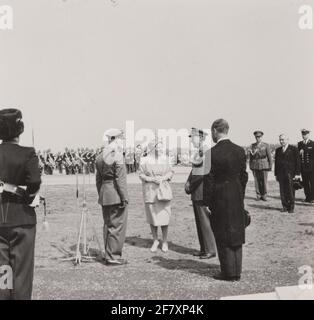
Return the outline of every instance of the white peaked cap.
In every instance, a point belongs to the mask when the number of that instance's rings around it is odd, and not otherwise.
[[[117,129],[111,128],[113,129],[109,129],[104,132],[103,139],[104,141],[108,139],[106,138],[117,137],[123,135],[123,130],[119,129]]]

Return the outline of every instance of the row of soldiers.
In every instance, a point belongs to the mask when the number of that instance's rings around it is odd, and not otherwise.
[[[102,152],[102,148],[95,149],[84,148],[80,148],[76,150],[70,150],[66,148],[64,152],[53,153],[50,149],[42,152],[40,151],[36,154],[38,155],[41,172],[47,175],[52,175],[56,169],[60,174],[66,173],[66,175],[81,174],[83,173],[88,174],[95,174],[96,160],[97,156]],[[134,150],[128,149],[124,152],[124,158],[127,170],[127,173],[132,173],[138,171],[140,159],[143,154],[146,150],[143,151],[140,145]]]
[[[68,175],[72,175],[77,173],[94,174],[96,166],[96,157],[102,152],[103,148],[92,149],[86,148],[80,148],[76,150],[70,150],[66,148],[64,152],[53,153],[50,149],[37,153],[41,170],[41,172],[47,175],[52,175],[56,169],[61,174],[65,173]],[[141,157],[145,155],[147,149],[138,144],[135,148],[127,148],[123,154],[124,160],[128,174],[133,173],[138,171]],[[186,162],[188,163],[188,155],[180,161],[180,159],[173,154],[173,165]]]
[[[67,175],[79,173],[83,173],[87,174],[91,173],[95,173],[95,163],[97,155],[101,152],[101,149],[80,148],[76,150],[71,150],[67,149],[63,152],[54,153],[49,150],[41,152],[40,150],[38,153],[39,163],[41,171],[42,172],[48,175],[52,175],[55,169],[61,174],[66,173]]]

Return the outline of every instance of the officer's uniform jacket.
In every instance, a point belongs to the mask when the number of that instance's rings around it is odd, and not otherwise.
[[[270,170],[272,169],[273,161],[271,151],[269,145],[266,143],[262,142],[258,144],[257,143],[253,143],[249,151],[250,169],[253,170]]]
[[[97,157],[96,162],[96,185],[98,192],[99,196],[98,203],[102,206],[106,206],[119,204],[123,201],[128,200],[127,183],[127,176],[125,164],[123,160],[123,156],[122,152],[117,149],[114,142],[113,142],[103,150],[103,152]]]
[[[304,172],[313,172],[314,170],[314,141],[310,140],[308,140],[308,141],[305,145],[304,141],[299,142],[298,145],[298,149],[300,153],[301,167],[301,171]]]
[[[204,176],[209,173],[209,167],[204,164],[204,154],[208,151],[208,147],[204,146],[202,150],[197,150],[192,155],[191,159],[192,165],[192,169],[186,183],[186,190],[188,194],[191,194],[191,200],[201,202],[204,200],[204,186],[203,182],[204,180]]]
[[[17,144],[9,143],[2,143],[0,146],[0,180],[6,183],[13,184],[17,186],[26,186],[26,191],[25,196],[22,198],[7,192],[3,192],[1,196],[0,207],[0,227],[12,227],[36,224],[36,216],[34,208],[30,207],[29,205],[33,200],[40,187],[41,182],[41,178],[38,158],[33,147],[23,147]]]

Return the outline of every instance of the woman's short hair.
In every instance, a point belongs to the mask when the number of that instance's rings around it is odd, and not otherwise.
[[[229,125],[227,121],[223,119],[217,119],[217,120],[213,122],[212,126],[212,130],[214,129],[219,133],[223,133],[228,134],[229,130]]]
[[[23,133],[24,129],[24,124],[22,120],[22,113],[20,110],[11,108],[9,109],[4,109],[0,110],[0,140],[4,140],[5,141],[13,139],[19,136]]]

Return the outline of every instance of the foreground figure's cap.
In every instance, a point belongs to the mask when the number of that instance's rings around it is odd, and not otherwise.
[[[264,132],[260,130],[256,130],[258,131],[254,131],[253,135],[254,133],[254,136],[263,136],[264,134]]]
[[[18,137],[24,130],[24,124],[22,121],[22,113],[21,111],[17,109],[10,108],[8,109],[4,109],[0,110],[0,140],[9,140]]]
[[[301,133],[304,134],[309,134],[310,132],[310,130],[306,129],[301,129]]]
[[[114,137],[118,137],[123,135],[123,130],[119,129],[109,129],[105,131],[104,134],[104,138],[106,137],[110,138]]]

